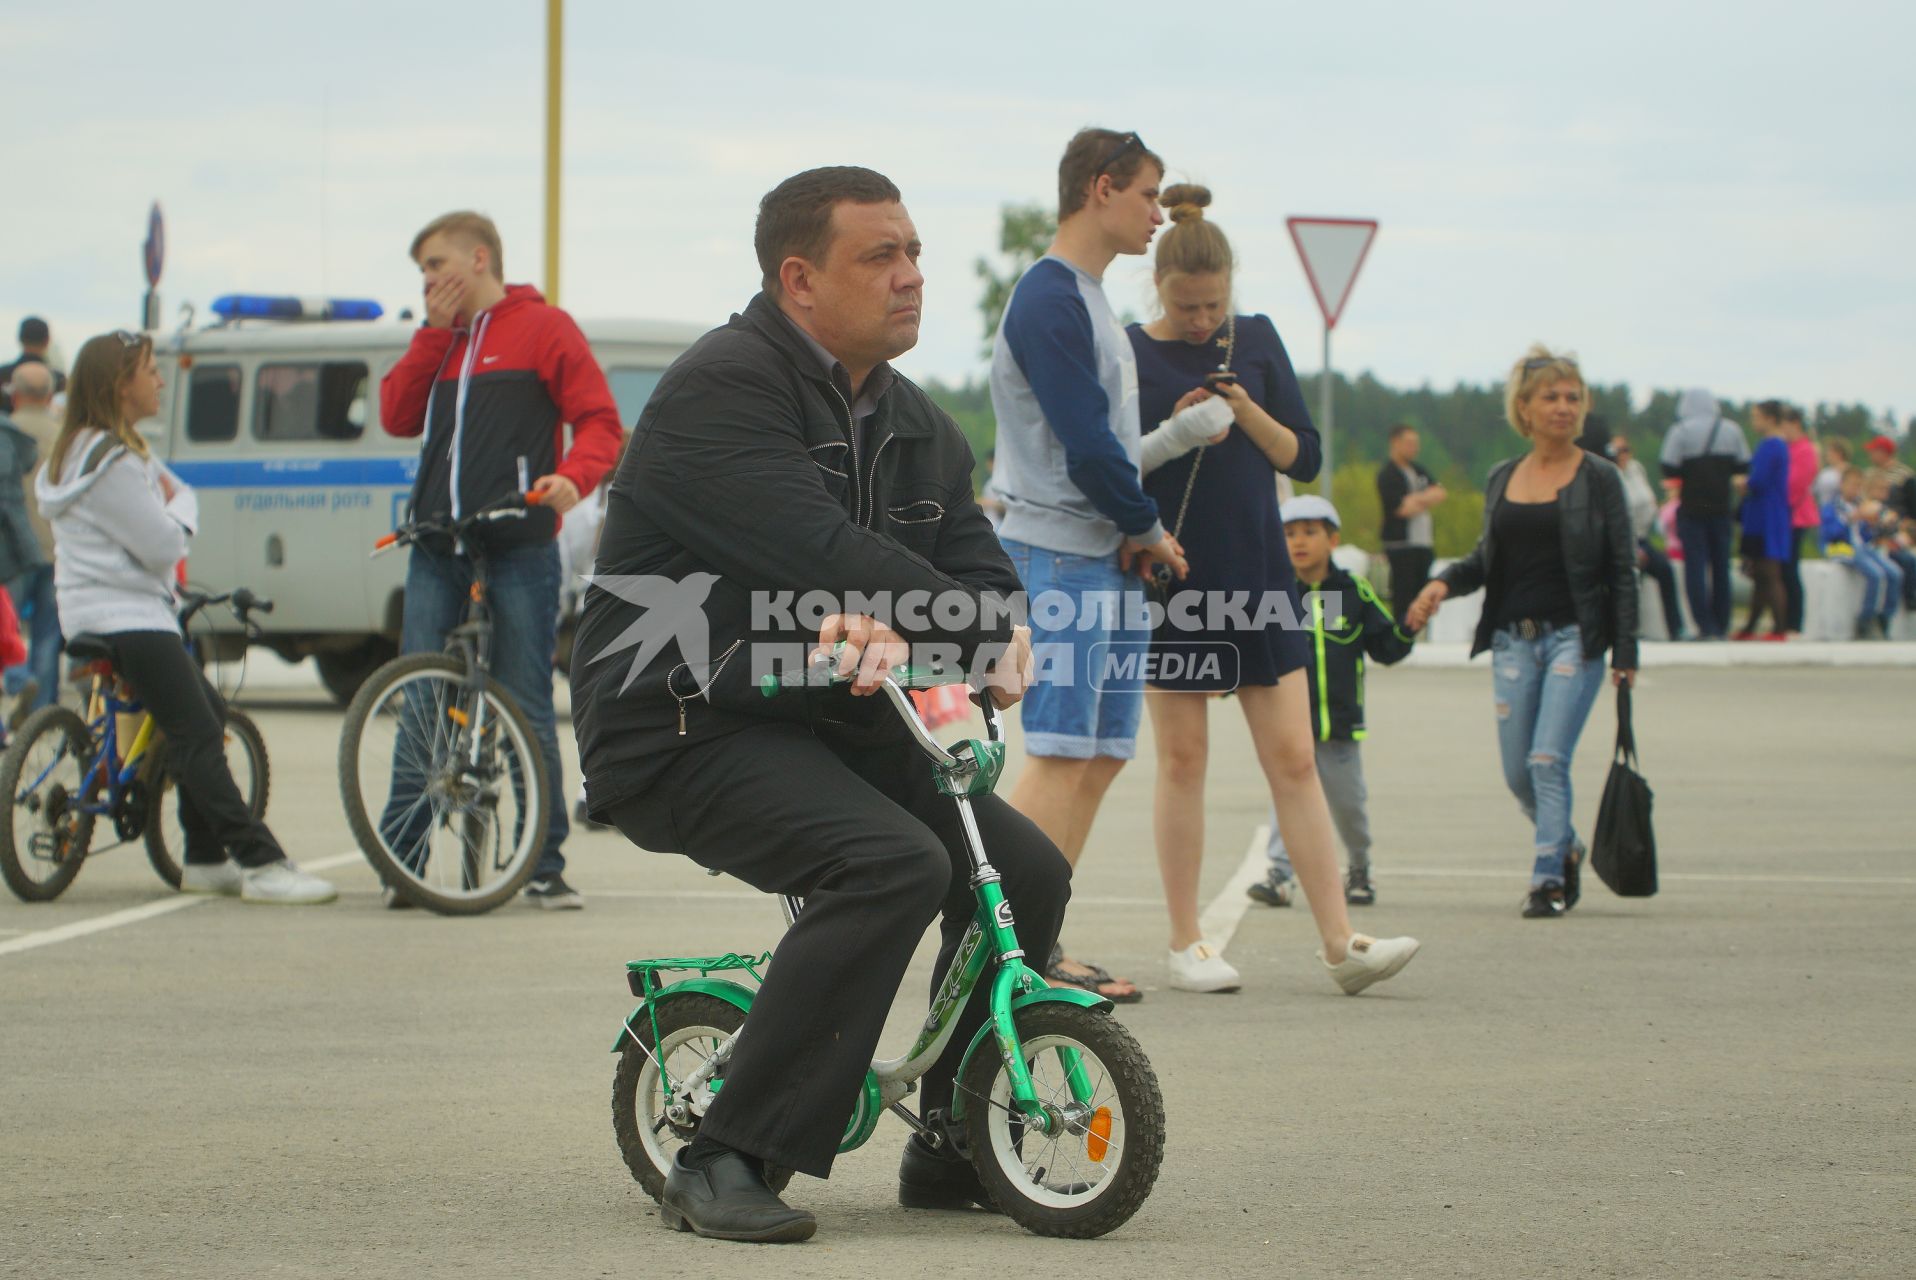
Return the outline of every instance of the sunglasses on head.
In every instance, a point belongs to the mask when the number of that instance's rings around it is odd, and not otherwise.
[[[1118,144],[1098,165],[1094,173],[1100,175],[1108,171],[1113,164],[1123,156],[1134,146],[1141,150],[1146,149],[1139,134],[1134,132],[1125,134]]]
[[[111,334],[125,346],[129,348],[139,346],[144,339],[139,335],[123,329],[117,329]]]
[[[1564,357],[1552,356],[1530,358],[1524,361],[1522,368],[1527,373],[1534,372],[1555,365],[1564,365],[1575,371],[1578,367],[1575,360]]]

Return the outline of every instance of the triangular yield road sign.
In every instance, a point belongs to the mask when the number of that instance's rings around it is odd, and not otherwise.
[[[1378,226],[1376,220],[1339,218],[1290,217],[1287,224],[1328,329],[1334,328],[1347,302],[1356,277],[1363,263]]]

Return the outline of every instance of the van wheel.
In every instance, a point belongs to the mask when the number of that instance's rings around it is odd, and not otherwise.
[[[314,656],[319,675],[324,686],[341,706],[348,704],[366,679],[376,670],[397,655],[397,646],[383,637],[373,637],[352,648],[317,652]]]

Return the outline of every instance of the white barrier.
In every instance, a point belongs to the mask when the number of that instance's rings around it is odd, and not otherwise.
[[[1845,641],[1853,639],[1856,619],[1863,602],[1863,582],[1857,573],[1840,562],[1813,559],[1800,564],[1805,600],[1804,640]],[[1466,597],[1445,601],[1423,637],[1431,643],[1471,643],[1483,608],[1483,590]],[[1639,574],[1639,635],[1646,640],[1667,640],[1660,597],[1655,581]],[[1916,622],[1907,610],[1899,610],[1891,623],[1891,637],[1897,639],[1916,639]],[[1682,563],[1676,563],[1679,606],[1691,635],[1695,630],[1683,589]],[[1451,562],[1439,561],[1433,567],[1433,576]]]

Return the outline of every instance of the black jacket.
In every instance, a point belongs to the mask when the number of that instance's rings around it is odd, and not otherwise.
[[[762,293],[726,325],[705,335],[670,367],[651,397],[610,483],[593,585],[587,590],[571,668],[573,707],[589,801],[595,813],[646,790],[677,750],[774,718],[907,741],[883,698],[853,700],[842,690],[793,690],[769,699],[759,689],[760,676],[801,666],[817,639],[818,617],[806,618],[796,599],[817,591],[832,601],[828,611],[875,612],[910,642],[955,647],[968,665],[980,644],[1001,645],[1010,638],[1010,604],[1022,585],[972,493],[973,456],[960,430],[917,386],[894,374],[855,438],[850,428],[850,388],[841,365],[829,376],[800,334]],[[690,626],[704,628],[706,658],[696,671],[676,638],[687,633],[654,608],[674,584],[702,603]],[[649,646],[631,634],[649,616],[666,619],[673,639]],[[854,606],[853,593],[887,594],[898,613]],[[924,606],[942,600],[953,612]]]
[[[1313,732],[1319,740],[1362,740],[1367,734],[1364,717],[1366,656],[1390,666],[1410,654],[1415,639],[1400,627],[1367,580],[1332,565],[1323,582],[1312,588],[1299,583],[1300,595],[1312,628],[1313,654],[1308,670]]]
[[[1636,550],[1621,473],[1611,462],[1585,453],[1576,472],[1560,493],[1562,555],[1586,659],[1597,658],[1610,648],[1615,669],[1634,669],[1638,666]],[[1439,574],[1455,598],[1489,586],[1470,656],[1489,649],[1501,595],[1493,521],[1518,459],[1509,459],[1492,469],[1486,485],[1482,536],[1473,550]]]

